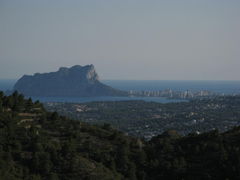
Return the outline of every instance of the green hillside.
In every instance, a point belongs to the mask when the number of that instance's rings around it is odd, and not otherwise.
[[[218,131],[213,131],[199,135],[193,134],[182,137],[175,131],[168,131],[158,136],[147,142],[143,140],[127,136],[127,135],[112,128],[107,124],[100,126],[95,126],[74,120],[69,119],[54,112],[47,112],[39,102],[34,102],[30,99],[24,99],[24,97],[16,92],[9,96],[5,96],[1,91],[0,96],[0,180],[18,180],[22,179],[31,180],[96,180],[116,180],[127,179],[131,180],[176,179],[240,179],[240,128],[237,127],[232,130],[225,133],[218,133]]]

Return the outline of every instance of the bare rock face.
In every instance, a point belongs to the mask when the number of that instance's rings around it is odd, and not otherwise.
[[[62,67],[56,72],[44,73],[43,74],[37,73],[33,75],[25,75],[18,80],[15,85],[14,89],[27,96],[39,96],[41,97],[48,96],[57,97],[55,96],[68,97],[75,97],[98,96],[122,96],[127,95],[127,92],[122,91],[114,89],[109,86],[105,85],[99,81],[98,73],[97,74],[93,65],[79,66],[81,65],[76,65],[70,68]]]

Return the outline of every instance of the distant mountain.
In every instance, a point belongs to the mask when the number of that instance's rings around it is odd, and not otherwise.
[[[54,97],[58,96],[67,97],[79,97],[102,96],[123,96],[127,95],[127,92],[115,89],[100,82],[97,74],[93,65],[79,66],[81,65],[76,65],[70,68],[62,67],[56,72],[44,73],[43,74],[37,73],[33,75],[24,75],[18,80],[14,86],[14,89],[27,96],[50,96]]]

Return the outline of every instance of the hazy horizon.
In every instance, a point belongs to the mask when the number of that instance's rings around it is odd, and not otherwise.
[[[202,80],[186,79],[188,80],[180,79],[169,79],[171,80],[165,79],[110,79],[106,78],[108,79],[102,79],[100,76],[100,81],[184,81],[182,82],[187,81],[185,82],[189,81],[198,82],[198,81],[201,82],[201,81],[205,82],[209,81],[212,82],[210,81],[223,82],[240,82],[240,80],[223,80],[219,79],[215,80],[214,79]],[[0,78],[0,81],[15,81],[15,82],[20,79],[23,75],[34,75],[32,74],[23,74],[21,77],[17,78]],[[48,72],[44,72],[42,73],[46,73]],[[37,73],[39,73],[38,71]]]
[[[240,38],[239,34],[240,30],[240,1],[234,0],[204,0],[200,1],[194,0],[164,0],[160,1],[154,0],[147,1],[141,0],[128,0],[115,1],[105,0],[101,1],[95,0],[84,0],[80,1],[74,0],[54,0],[50,1],[44,0],[39,1],[29,0],[0,0],[0,79],[17,79],[26,74],[40,73],[57,71],[61,67],[69,67],[75,65],[82,65],[93,64],[101,80],[221,80],[240,81],[240,75]]]

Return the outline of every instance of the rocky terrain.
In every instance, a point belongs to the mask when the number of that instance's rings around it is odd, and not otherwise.
[[[80,97],[103,96],[120,96],[127,95],[127,92],[122,91],[115,89],[100,82],[97,74],[93,65],[79,66],[81,65],[76,65],[70,68],[62,67],[56,72],[45,73],[39,74],[41,73],[36,73],[33,75],[24,75],[18,80],[14,86],[14,90],[16,90],[21,93],[27,96],[39,96],[43,97],[48,96],[57,97],[55,96],[64,97]]]

